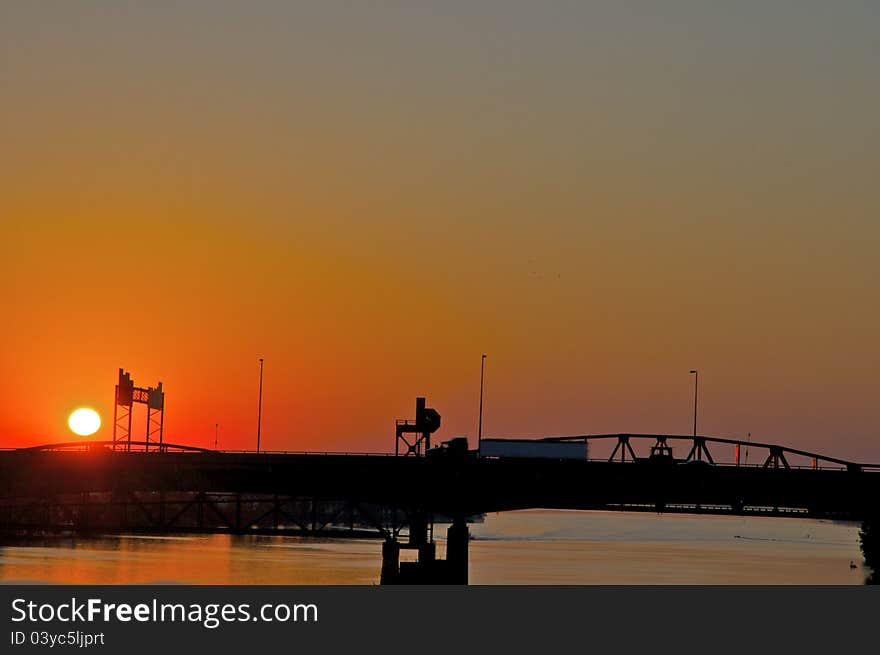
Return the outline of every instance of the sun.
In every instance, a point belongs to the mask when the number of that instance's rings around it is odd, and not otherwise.
[[[68,424],[71,430],[76,434],[80,436],[88,436],[94,434],[101,427],[101,420],[99,415],[95,410],[88,408],[79,408],[71,413],[68,420]]]

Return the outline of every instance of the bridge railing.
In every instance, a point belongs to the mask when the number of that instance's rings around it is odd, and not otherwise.
[[[141,441],[133,441],[129,443],[133,448],[130,452],[134,454],[165,452],[194,453],[212,453],[254,455],[298,455],[343,456],[395,457],[393,453],[341,451],[261,450],[258,454],[255,450],[235,449],[211,449],[180,444],[166,443],[161,445],[150,442],[150,451],[143,450],[146,443]],[[17,448],[0,448],[0,452],[58,452],[121,451],[119,445],[112,441],[79,441],[45,444],[36,446]]]

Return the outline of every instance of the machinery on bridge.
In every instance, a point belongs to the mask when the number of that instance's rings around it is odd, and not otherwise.
[[[430,448],[430,435],[439,429],[441,421],[440,415],[435,409],[426,407],[426,399],[422,397],[416,397],[416,417],[414,422],[399,419],[396,423],[395,456],[401,455],[401,443],[404,447],[403,456],[411,455],[418,456],[425,455]],[[416,435],[414,440],[409,440],[408,435]]]

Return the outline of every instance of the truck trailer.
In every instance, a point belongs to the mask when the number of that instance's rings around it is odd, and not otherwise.
[[[481,457],[498,458],[530,458],[553,459],[569,459],[586,460],[588,456],[588,444],[584,441],[552,441],[521,439],[483,439],[480,444],[479,453]]]

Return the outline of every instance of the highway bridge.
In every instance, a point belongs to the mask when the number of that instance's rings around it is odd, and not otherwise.
[[[771,444],[702,436],[616,434],[549,437],[545,440],[608,443],[609,457],[579,460],[540,458],[488,458],[468,449],[460,439],[411,455],[327,453],[224,452],[167,444],[151,451],[138,451],[139,442],[131,442],[127,450],[116,450],[113,442],[79,442],[0,451],[0,530],[19,533],[112,531],[268,533],[325,536],[375,537],[383,539],[383,581],[467,582],[467,517],[490,512],[534,508],[779,516],[863,520],[880,509],[880,467]],[[433,532],[434,521],[441,516],[450,523],[446,560],[436,559]],[[418,549],[419,563],[399,563],[399,548]],[[736,460],[724,464],[716,457],[720,449],[736,449]],[[757,457],[751,466],[741,463],[738,452],[747,446]],[[687,456],[674,458],[672,444]]]

